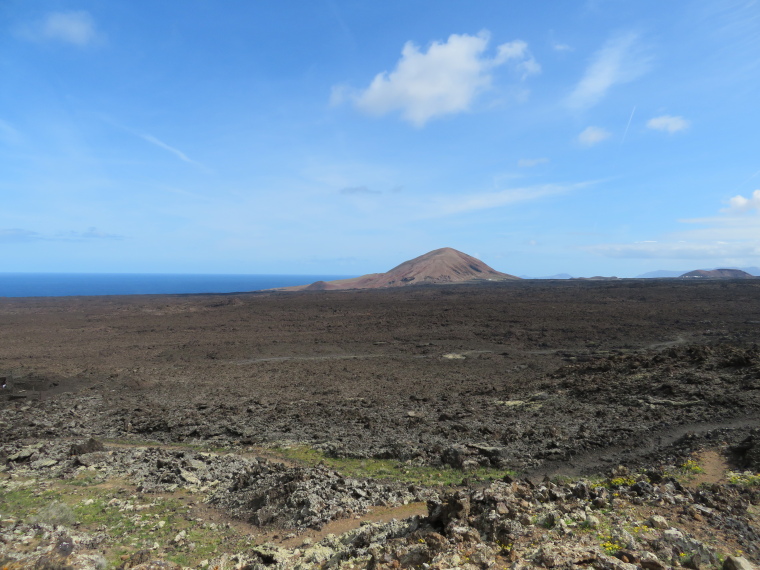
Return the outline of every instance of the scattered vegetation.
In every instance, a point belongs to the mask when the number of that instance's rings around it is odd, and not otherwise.
[[[460,485],[465,477],[474,480],[491,480],[502,479],[505,475],[516,476],[513,471],[482,467],[476,469],[465,471],[448,467],[436,467],[416,465],[410,462],[382,459],[332,458],[322,452],[306,446],[277,447],[271,450],[284,460],[308,466],[323,465],[349,477],[398,481],[428,486]]]
[[[74,480],[50,482],[36,481],[4,481],[0,494],[0,518],[26,520],[38,524],[73,527],[80,531],[101,533],[105,538],[102,547],[109,567],[114,567],[121,563],[121,556],[143,549],[155,549],[161,547],[165,558],[181,565],[196,565],[201,561],[227,550],[245,550],[250,544],[250,537],[242,534],[229,525],[200,521],[192,517],[193,496],[178,491],[169,495],[146,495],[135,493],[120,482],[109,481],[108,485],[98,484],[83,485],[82,481],[93,482],[88,477]],[[42,485],[48,487],[43,491],[39,490]]]
[[[704,473],[704,469],[693,459],[689,459],[679,467],[680,472],[687,475],[699,474]]]
[[[728,471],[727,476],[729,483],[746,486],[760,486],[760,473],[754,473],[750,471],[738,472]]]

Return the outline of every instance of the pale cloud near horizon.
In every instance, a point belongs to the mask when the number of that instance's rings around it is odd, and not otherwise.
[[[95,227],[91,227],[84,231],[71,230],[58,232],[53,235],[46,235],[35,231],[16,228],[8,228],[4,229],[0,228],[0,243],[21,243],[39,241],[78,241],[101,240],[121,240],[125,238],[119,235],[106,233],[99,230]]]
[[[646,125],[648,129],[664,131],[672,134],[673,133],[687,129],[690,125],[689,121],[680,116],[676,116],[662,115],[664,116],[655,117],[649,120]]]
[[[615,85],[633,81],[647,72],[650,67],[650,58],[641,47],[638,34],[631,32],[615,35],[598,51],[594,55],[582,78],[566,100],[566,104],[572,109],[584,109],[594,106],[604,98],[608,90]]]
[[[85,46],[97,39],[97,34],[94,20],[88,11],[80,10],[79,11],[53,12],[46,15],[44,19],[37,23],[25,26],[19,30],[19,35],[26,39],[34,41],[42,41],[55,40],[80,46]]]
[[[593,126],[589,126],[578,135],[577,139],[580,144],[588,147],[593,146],[607,139],[611,136],[610,132],[602,128]]]
[[[18,228],[0,228],[0,243],[18,243],[36,241],[44,238],[38,233],[30,230],[26,230]]]
[[[529,168],[548,163],[550,159],[543,157],[541,158],[525,158],[519,159],[517,165],[522,168]]]
[[[400,111],[404,119],[419,128],[435,117],[467,111],[476,97],[492,85],[492,69],[510,62],[523,78],[539,73],[541,68],[530,53],[525,42],[517,40],[497,46],[495,57],[484,56],[491,36],[485,31],[477,35],[451,34],[446,42],[432,42],[425,53],[411,41],[404,45],[401,56],[394,71],[378,73],[365,90],[355,93],[345,86],[334,86],[331,96],[331,103],[338,104],[349,98],[357,108],[371,115],[381,116],[393,111]]]
[[[648,259],[652,258],[669,259],[732,259],[736,260],[736,264],[754,263],[751,259],[760,257],[760,241],[753,242],[722,242],[706,243],[681,241],[677,242],[668,242],[646,241],[632,244],[612,244],[593,246],[587,249],[606,257]]]
[[[125,238],[121,235],[111,234],[99,230],[95,227],[91,227],[84,231],[73,231],[59,232],[55,235],[55,239],[80,241],[83,240],[121,240]]]
[[[704,218],[680,219],[679,223],[704,226],[699,228],[673,232],[661,240],[652,240],[626,244],[603,244],[592,246],[588,249],[593,252],[607,257],[628,258],[708,259],[731,259],[733,264],[749,264],[756,263],[760,257],[760,235],[757,230],[760,225],[760,190],[755,190],[748,199],[740,195],[729,199],[729,208],[721,209],[721,215]],[[748,215],[753,209],[757,213]]]

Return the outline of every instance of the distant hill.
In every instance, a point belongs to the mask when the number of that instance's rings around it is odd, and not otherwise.
[[[680,276],[680,279],[754,279],[756,277],[742,270],[736,269],[716,269],[714,270],[697,270],[686,273]]]
[[[484,281],[494,281],[517,280],[521,278],[509,274],[498,272],[478,259],[451,248],[440,248],[403,263],[385,273],[370,274],[355,278],[333,281],[319,281],[309,285],[279,289],[288,291],[307,290],[327,290],[366,289],[398,287],[421,284],[439,284]]]
[[[645,273],[637,276],[637,278],[672,278],[679,277],[688,272],[684,271],[659,270]],[[743,268],[729,268],[732,269],[739,269],[753,276],[760,276],[760,267],[745,267]],[[717,268],[712,268],[714,269],[704,271],[710,271]]]
[[[565,273],[560,273],[551,276],[533,277],[522,275],[521,274],[520,278],[525,279],[547,279],[551,280],[556,279],[572,279],[573,277],[572,275]]]

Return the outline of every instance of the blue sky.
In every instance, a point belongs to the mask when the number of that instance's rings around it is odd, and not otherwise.
[[[4,0],[0,5],[0,271],[357,274],[381,271],[435,248],[450,246],[476,256],[500,271],[539,277],[553,274],[634,276],[648,271],[760,265],[760,1],[569,0],[565,2],[301,0],[288,1]]]

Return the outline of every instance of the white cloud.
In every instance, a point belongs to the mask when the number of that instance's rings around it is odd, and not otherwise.
[[[686,129],[690,126],[690,122],[682,117],[676,116],[663,115],[658,117],[653,118],[648,121],[646,126],[650,129],[664,131],[670,133],[674,133]]]
[[[19,34],[26,39],[36,41],[60,41],[80,46],[84,46],[94,41],[97,37],[94,20],[87,11],[69,11],[65,12],[51,12],[40,22],[22,29]]]
[[[495,57],[484,57],[490,38],[486,31],[475,36],[452,34],[445,43],[433,42],[425,53],[410,41],[403,46],[401,58],[392,72],[382,72],[375,77],[367,89],[353,96],[354,104],[364,112],[374,115],[383,115],[393,111],[401,111],[403,118],[420,128],[434,117],[467,111],[477,95],[491,86],[493,69],[510,61],[523,77],[540,72],[540,67],[530,54],[526,43],[519,40],[499,45]],[[332,89],[331,101],[334,105],[348,98],[345,88],[339,86]]]
[[[556,42],[552,44],[552,48],[556,51],[561,52],[568,51],[572,51],[573,49],[572,47],[566,44],[558,43]]]
[[[749,198],[746,198],[740,195],[733,197],[729,200],[729,208],[725,210],[726,212],[741,213],[747,212],[751,210],[756,210],[760,211],[760,188],[751,194]]]
[[[550,162],[548,158],[543,157],[541,158],[535,158],[531,159],[527,158],[519,159],[518,162],[518,167],[524,168],[528,168],[537,166],[543,164]]]
[[[599,51],[595,53],[584,75],[566,101],[568,106],[575,109],[582,109],[590,107],[601,101],[612,86],[633,81],[647,72],[650,66],[650,59],[640,46],[639,37],[634,33],[618,34],[608,41]]]
[[[593,126],[589,126],[578,135],[577,139],[579,143],[585,146],[593,146],[605,140],[611,136],[610,132],[602,128]]]
[[[498,46],[497,56],[494,61],[497,66],[513,60],[516,62],[516,68],[522,72],[523,79],[530,75],[534,75],[541,72],[541,67],[530,54],[527,43],[521,40],[516,40]]]

